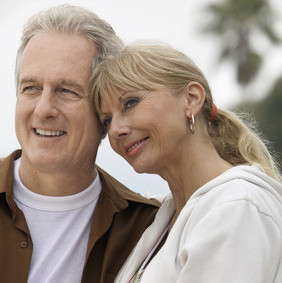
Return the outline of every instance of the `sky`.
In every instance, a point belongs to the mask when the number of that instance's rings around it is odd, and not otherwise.
[[[1,89],[0,96],[0,128],[1,132],[0,143],[0,157],[7,156],[14,150],[20,147],[17,141],[14,129],[14,122],[16,98],[14,76],[15,57],[20,40],[23,25],[30,16],[43,9],[65,3],[81,6],[89,9],[111,24],[117,34],[126,43],[141,39],[151,39],[163,41],[180,50],[192,58],[204,73],[209,81],[213,94],[215,102],[219,108],[228,108],[240,102],[242,90],[236,83],[234,70],[229,62],[219,64],[217,60],[220,51],[218,42],[213,36],[201,33],[201,29],[209,22],[209,16],[204,8],[211,2],[217,2],[221,0],[137,0],[86,0],[74,1],[44,0],[10,0],[8,1],[0,1],[0,78]],[[154,194],[163,194],[169,191],[168,184],[158,176],[150,174],[137,174],[123,159],[113,152],[106,137],[100,146],[97,158],[97,164],[130,188],[140,193],[150,192]],[[282,74],[282,47],[272,47],[258,35],[254,39],[256,48],[266,56],[264,67],[258,76],[256,84],[250,87],[252,92],[256,93],[256,97],[261,97],[271,85],[275,78]],[[277,22],[276,30],[282,31],[282,2],[278,0],[270,0],[281,20]]]

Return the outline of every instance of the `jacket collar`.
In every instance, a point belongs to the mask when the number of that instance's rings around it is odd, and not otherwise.
[[[144,197],[130,190],[102,169],[100,167],[96,166],[100,176],[102,184],[102,189],[103,191],[117,206],[124,207],[127,203],[129,201],[152,205],[158,207],[159,207],[159,202],[155,200],[151,200]]]

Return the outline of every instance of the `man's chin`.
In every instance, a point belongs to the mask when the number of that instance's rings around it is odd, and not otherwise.
[[[58,172],[60,167],[64,168],[64,163],[62,159],[62,156],[57,156],[53,154],[49,153],[51,154],[32,154],[31,156],[25,157],[23,154],[22,158],[22,162],[23,166],[27,166],[28,167],[32,170],[41,171],[53,171]]]

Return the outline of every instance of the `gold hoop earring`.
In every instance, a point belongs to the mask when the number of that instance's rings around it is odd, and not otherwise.
[[[194,116],[195,115],[191,114],[190,125],[190,130],[192,134],[194,134],[195,126],[195,121]]]

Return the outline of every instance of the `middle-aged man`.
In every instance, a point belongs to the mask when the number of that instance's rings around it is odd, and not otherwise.
[[[113,282],[116,275],[145,228],[152,222],[158,206],[157,201],[150,201],[130,191],[103,171],[94,167],[98,145],[101,138],[102,128],[92,108],[90,100],[90,85],[89,78],[94,67],[104,56],[119,51],[123,45],[110,26],[86,9],[67,5],[63,5],[38,13],[30,19],[24,28],[21,45],[18,51],[16,69],[17,98],[16,113],[16,133],[23,151],[16,151],[0,162],[0,282],[28,282]]]

